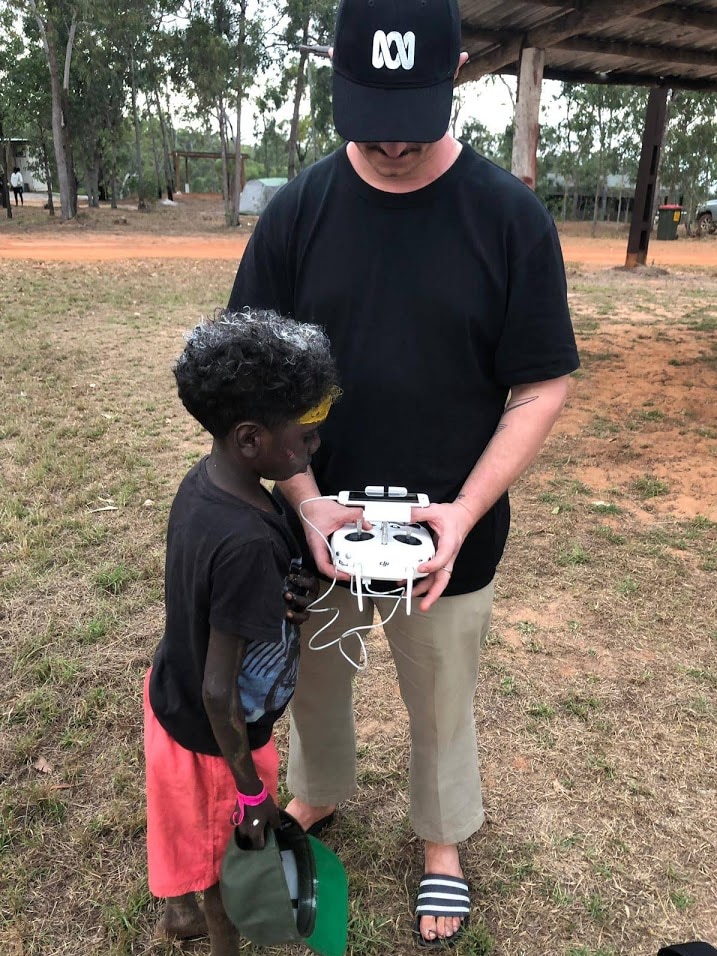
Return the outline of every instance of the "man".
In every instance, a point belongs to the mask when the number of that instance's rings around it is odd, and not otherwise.
[[[23,190],[23,177],[18,167],[15,167],[11,176],[11,185],[13,190],[16,207],[18,204],[18,197],[20,201],[20,204],[24,205]]]
[[[468,888],[459,863],[458,845],[478,830],[484,821],[473,710],[479,652],[489,626],[494,576],[510,525],[507,489],[533,460],[562,409],[569,375],[579,364],[566,299],[565,273],[554,223],[528,188],[448,134],[454,80],[468,56],[460,53],[460,21],[456,0],[341,0],[333,56],[335,125],[348,144],[280,190],[260,220],[238,271],[230,306],[270,307],[326,327],[337,361],[344,395],[325,429],[312,472],[282,483],[281,490],[294,509],[302,501],[372,484],[397,485],[428,494],[433,504],[413,517],[429,524],[437,536],[437,551],[415,593],[422,595],[419,614],[396,614],[385,628],[411,725],[411,823],[425,845],[425,872],[416,904],[416,940],[424,946],[456,941],[469,912]],[[355,792],[355,746],[351,700],[351,669],[337,647],[303,655],[292,715],[288,784],[294,796],[287,809],[307,828],[330,820],[336,804]],[[327,536],[356,515],[331,501],[304,504],[304,515]],[[371,623],[371,605],[360,615],[347,589],[339,587],[337,635],[353,623]],[[319,572],[330,578],[334,572],[323,539],[307,524],[306,537]]]

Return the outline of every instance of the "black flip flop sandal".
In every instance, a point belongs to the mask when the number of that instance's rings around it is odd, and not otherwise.
[[[717,949],[705,942],[699,941],[694,941],[681,944],[675,944],[663,948],[659,951],[658,956],[717,956]]]
[[[419,885],[415,913],[414,937],[418,945],[424,947],[451,947],[455,945],[468,925],[470,912],[470,900],[468,884],[464,879],[446,875],[427,873],[423,875]],[[423,916],[444,917],[457,917],[462,919],[462,923],[458,930],[451,937],[437,937],[433,940],[424,939],[420,931],[420,921]]]
[[[336,811],[332,811],[331,813],[321,818],[308,828],[307,833],[312,836],[318,837],[334,822]]]

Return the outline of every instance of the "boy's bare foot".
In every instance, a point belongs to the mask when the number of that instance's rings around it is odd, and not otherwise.
[[[298,798],[293,798],[286,807],[286,812],[296,819],[302,828],[306,831],[312,826],[335,811],[336,805],[311,806]]]
[[[177,940],[199,938],[208,936],[208,929],[205,917],[198,904],[194,892],[180,896],[166,899],[164,912],[155,926],[155,937],[170,940]]]

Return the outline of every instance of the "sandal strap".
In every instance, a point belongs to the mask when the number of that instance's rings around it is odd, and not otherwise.
[[[712,956],[717,953],[716,949],[708,943],[701,941],[694,941],[681,944],[675,944],[663,948],[659,951],[658,956]]]
[[[416,912],[418,916],[445,916],[466,917],[470,912],[470,899],[468,885],[465,879],[437,874],[425,874],[420,882],[417,899]]]

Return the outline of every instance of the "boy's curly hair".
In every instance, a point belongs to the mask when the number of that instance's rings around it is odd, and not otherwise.
[[[228,435],[233,425],[241,421],[252,421],[270,428],[298,420],[337,388],[337,374],[328,338],[320,327],[281,317],[275,311],[245,309],[240,312],[221,311],[197,325],[186,337],[186,344],[173,369],[180,399],[189,413],[215,438],[222,439]]]

